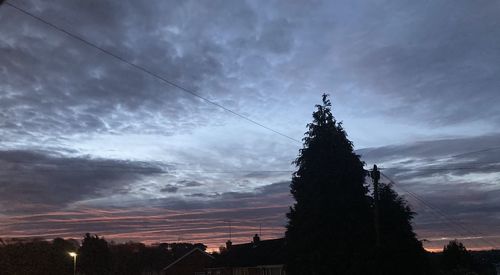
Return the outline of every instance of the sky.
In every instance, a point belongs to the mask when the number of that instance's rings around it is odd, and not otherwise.
[[[413,226],[427,249],[439,249],[450,240],[457,238],[473,249],[500,248],[500,77],[500,1],[316,1],[96,1],[51,1],[9,0],[8,2],[200,96],[293,139],[301,140],[322,93],[331,94],[334,116],[342,122],[368,170],[376,162],[382,169],[384,182],[391,182],[417,213]],[[288,209],[293,202],[288,190],[294,161],[302,145],[168,84],[27,15],[3,3],[0,12],[0,238],[45,237],[81,238],[87,231],[115,241],[170,242],[204,242],[212,249],[221,246],[231,236],[234,243],[247,242],[259,231],[264,239],[282,237]]]

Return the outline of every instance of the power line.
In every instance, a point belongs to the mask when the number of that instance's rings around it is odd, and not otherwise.
[[[398,189],[399,188],[430,209],[436,213],[442,218],[449,224],[458,228],[469,234],[481,236],[485,235],[480,232],[475,232],[465,227],[461,224],[447,217],[447,215],[439,208],[434,206],[413,192],[406,189],[398,185]],[[482,237],[478,239],[481,240],[493,248],[498,247],[498,244],[493,243],[486,239]],[[395,187],[396,185],[395,181],[385,174],[381,173],[384,177],[388,179]],[[466,236],[456,231],[459,235]]]
[[[423,199],[416,194],[400,186],[395,184],[395,183],[390,177],[383,173],[380,174],[385,177],[395,188],[400,189],[408,194],[425,207],[431,210],[431,212],[442,224],[446,224],[451,230],[464,239],[469,238],[468,234],[465,234],[456,228],[460,228],[444,215],[442,211],[439,211],[433,206],[428,203]],[[366,170],[368,176],[371,171]],[[470,242],[476,242],[471,239]],[[477,235],[476,233],[471,235]],[[492,245],[489,242],[488,245]],[[492,247],[496,247],[493,244]]]
[[[473,246],[478,247],[482,247],[486,244],[487,246],[496,247],[496,246],[492,244],[481,236],[477,236],[478,234],[471,233],[467,234],[460,227],[455,224],[451,222],[451,220],[441,215],[433,208],[414,193],[411,192],[406,189],[396,186],[394,188],[399,189],[404,192],[411,197],[415,199],[417,203],[423,206],[423,207],[431,210],[430,213],[438,220],[430,221],[439,225],[443,225],[447,226],[450,230],[456,234],[455,236],[451,236],[447,238],[467,240]]]
[[[420,197],[418,196],[414,193],[400,186],[396,186],[394,187],[400,189],[405,192],[416,200],[425,207],[431,210],[431,212],[437,219],[438,217],[438,221],[441,221],[441,224],[448,224],[449,228],[464,239],[470,239],[471,241],[474,239],[469,238],[469,236],[461,231],[462,228],[461,228],[455,224],[449,219],[428,203]],[[471,234],[474,235],[478,235],[476,234]]]
[[[500,167],[492,166],[485,166],[487,167],[481,166],[464,166],[462,167],[456,167],[440,168],[436,167],[418,168],[404,168],[392,167],[388,167],[378,168],[381,170],[395,169],[399,170],[410,171],[420,172],[431,171],[442,171],[463,170],[472,170],[481,169],[485,170],[496,169],[500,170]],[[492,162],[490,163],[484,163],[482,164],[489,165],[493,165],[500,164],[500,162]]]
[[[468,234],[477,235],[485,235],[480,232],[474,232],[466,228],[461,224],[452,220],[449,218],[447,216],[440,208],[436,207],[429,203],[421,197],[413,192],[406,189],[398,185],[397,187],[407,193],[421,203],[436,213],[440,216],[447,222],[455,226],[468,233]],[[382,175],[389,180],[394,186],[396,186],[395,182],[388,176],[384,174]],[[483,240],[493,247],[496,247],[496,244],[494,244],[484,239],[481,240]]]
[[[462,153],[455,155],[451,156],[454,158],[463,156],[472,154],[486,152],[496,150],[500,150],[500,146],[496,146],[498,147],[493,147],[485,149],[474,151]]]
[[[461,231],[469,232],[462,225],[455,223],[450,219],[441,211],[427,202],[422,198],[416,194],[404,188],[399,185],[396,185],[395,181],[385,174],[381,172],[381,175],[385,177],[394,187],[400,189],[412,197],[418,202],[427,208],[431,210],[431,212],[438,220],[442,222],[442,224],[447,224],[449,228],[464,239],[470,239],[470,243],[471,242],[475,242],[474,240],[469,238],[469,236]],[[497,247],[483,238],[479,238],[488,245],[493,247]],[[369,176],[370,171],[365,169],[365,173],[366,171]],[[473,235],[477,235],[479,234],[473,233],[468,233]],[[459,230],[456,229],[459,228]]]
[[[169,85],[189,94],[230,113],[267,130],[286,138],[296,142],[301,143],[301,141],[289,136],[239,113],[220,104],[205,97],[190,89],[184,87],[174,82],[169,80],[154,72],[142,66],[130,61],[123,57],[91,42],[82,37],[52,23],[45,19],[9,2],[5,2],[5,4],[30,17],[40,22],[81,42],[101,52],[110,56],[123,63],[132,67],[157,79],[164,83]]]

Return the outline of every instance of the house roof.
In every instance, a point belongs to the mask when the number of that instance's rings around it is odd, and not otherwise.
[[[177,263],[191,254],[197,251],[198,251],[211,258],[212,259],[214,259],[215,258],[211,255],[207,253],[199,248],[198,249],[197,247],[193,249],[177,259],[164,268],[162,269],[165,270],[166,270],[173,266]]]
[[[267,265],[280,265],[284,264],[286,255],[285,241],[282,237],[281,239],[266,240],[262,240],[255,243],[249,243],[233,245],[225,252],[216,258],[215,265],[214,267],[251,267]]]

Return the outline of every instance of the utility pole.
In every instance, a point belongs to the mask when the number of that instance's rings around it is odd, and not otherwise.
[[[376,241],[376,245],[379,249],[381,245],[380,229],[380,225],[379,206],[379,188],[380,172],[377,167],[377,165],[374,165],[372,170],[370,174],[373,181],[373,185],[374,189],[373,188],[374,196],[374,221],[375,225]]]

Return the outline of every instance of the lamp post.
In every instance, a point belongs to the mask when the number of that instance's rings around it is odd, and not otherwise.
[[[76,275],[76,265],[77,253],[73,252],[69,252],[68,254],[73,258],[73,274]]]

